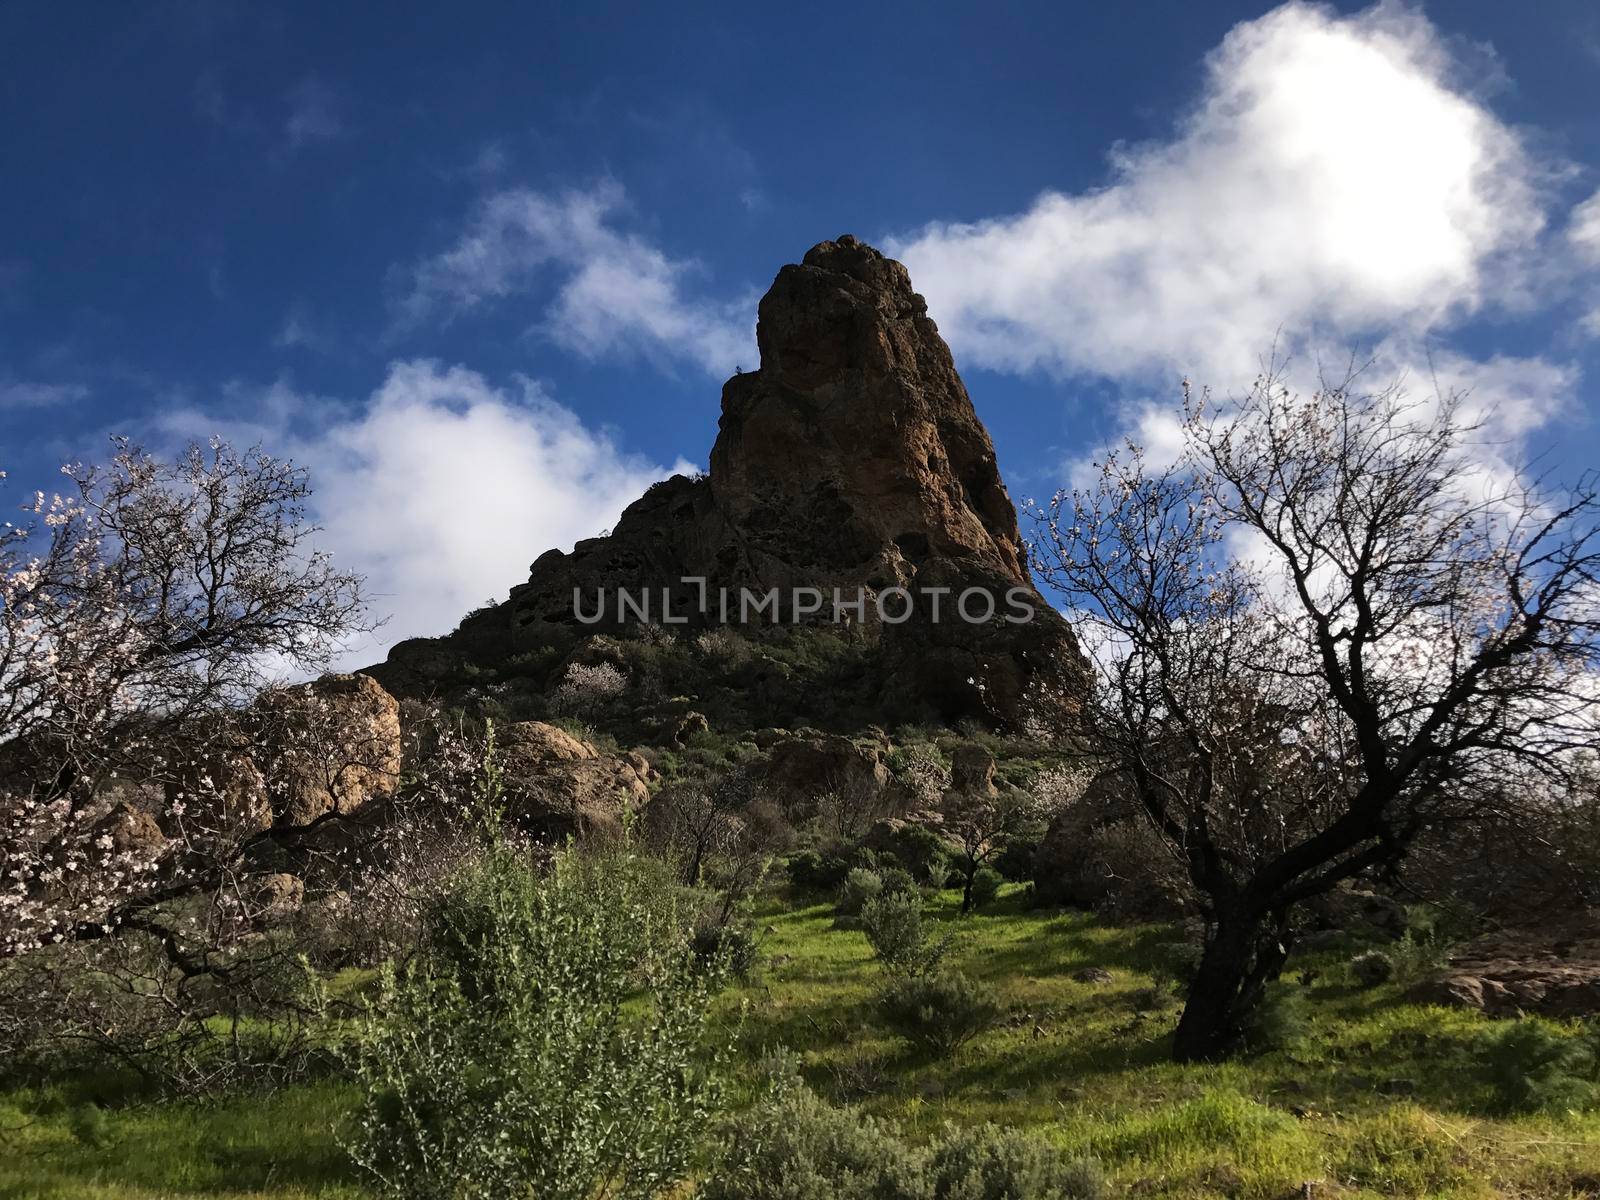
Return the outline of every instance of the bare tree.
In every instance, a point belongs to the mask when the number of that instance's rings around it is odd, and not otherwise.
[[[1600,664],[1600,502],[1593,477],[1560,494],[1480,463],[1479,429],[1456,398],[1409,402],[1398,386],[1362,395],[1352,379],[1301,399],[1269,372],[1233,411],[1185,392],[1183,459],[1168,469],[1153,469],[1136,446],[1106,459],[1095,486],[1058,495],[1036,515],[1035,557],[1044,578],[1070,595],[1097,677],[1077,731],[1119,770],[1149,820],[1181,857],[1207,908],[1207,945],[1174,1041],[1179,1059],[1211,1059],[1234,1051],[1291,945],[1293,907],[1360,873],[1393,865],[1423,831],[1473,820],[1516,801],[1494,783],[1508,768],[1559,778],[1598,736],[1596,666]]]

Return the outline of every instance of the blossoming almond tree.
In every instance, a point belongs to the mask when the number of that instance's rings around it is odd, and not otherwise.
[[[220,927],[235,927],[256,902],[238,869],[253,846],[298,835],[294,814],[273,811],[272,786],[284,778],[313,790],[318,771],[337,790],[369,748],[351,742],[318,692],[291,704],[251,703],[273,672],[324,667],[342,639],[365,628],[360,578],[337,570],[312,544],[306,473],[257,450],[241,452],[218,440],[163,463],[119,439],[105,467],[64,467],[71,486],[58,496],[33,495],[25,522],[0,536],[0,961],[50,945],[99,940],[116,931],[140,930],[164,950],[167,962],[185,978],[227,969],[212,954]],[[175,917],[171,903],[194,894],[206,897]]]
[[[1393,865],[1423,831],[1474,821],[1517,801],[1499,782],[1513,770],[1560,779],[1600,737],[1600,499],[1593,477],[1564,492],[1482,466],[1481,430],[1454,397],[1419,405],[1396,387],[1362,395],[1351,380],[1302,399],[1270,374],[1231,412],[1186,393],[1183,458],[1168,468],[1153,467],[1137,447],[1107,458],[1093,487],[1057,494],[1036,516],[1035,561],[1044,578],[1070,596],[1097,681],[1076,733],[1102,753],[1203,895],[1208,927],[1203,956],[1174,1040],[1179,1059],[1210,1059],[1235,1051],[1290,948],[1293,907],[1358,874]]]

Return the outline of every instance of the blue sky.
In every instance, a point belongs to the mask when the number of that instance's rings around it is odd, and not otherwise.
[[[1569,477],[1600,459],[1593,384],[1600,370],[1600,7],[1574,0],[1520,6],[1466,1],[1423,8],[1206,3],[810,6],[160,4],[0,4],[0,430],[0,463],[17,487],[50,487],[61,459],[100,455],[107,432],[129,432],[156,449],[215,432],[292,455],[313,469],[327,546],[371,578],[393,638],[446,631],[462,613],[518,583],[538,551],[599,531],[653,477],[706,460],[724,376],[753,363],[753,304],[778,268],[823,238],[851,231],[903,257],[949,339],[1016,497],[1051,491],[1107,440],[1129,433],[1160,449],[1185,374],[1224,393],[1245,387],[1275,338],[1304,374],[1355,349],[1415,385],[1471,388],[1510,457],[1527,453]]]

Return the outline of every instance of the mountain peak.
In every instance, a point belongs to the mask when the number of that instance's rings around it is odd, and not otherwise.
[[[779,272],[759,305],[760,368],[728,379],[708,479],[675,478],[657,485],[625,511],[612,534],[542,555],[506,603],[465,623],[453,637],[402,643],[378,671],[385,684],[405,690],[407,671],[464,656],[477,667],[640,621],[638,609],[624,609],[619,593],[667,595],[663,610],[685,615],[689,626],[719,624],[727,618],[714,598],[731,592],[780,593],[779,623],[806,621],[871,646],[881,689],[901,708],[981,717],[1001,726],[1019,724],[1030,691],[1076,694],[1082,666],[1071,633],[1032,584],[1013,506],[998,469],[993,445],[905,267],[850,235],[819,243]],[[807,613],[796,589],[865,602],[843,626],[831,622],[831,604]],[[924,601],[899,621],[881,613],[877,598],[903,591]],[[593,626],[575,612],[576,597],[610,597],[604,619]],[[986,594],[994,606],[974,603],[976,621],[954,611],[957,596]],[[1011,619],[1024,606],[1028,621]]]

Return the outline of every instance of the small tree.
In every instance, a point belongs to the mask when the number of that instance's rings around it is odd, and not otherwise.
[[[1426,405],[1408,401],[1398,387],[1361,395],[1350,380],[1302,400],[1268,374],[1233,412],[1185,394],[1185,455],[1173,468],[1153,469],[1136,446],[1106,460],[1094,487],[1058,495],[1036,515],[1035,557],[1043,576],[1070,596],[1097,681],[1073,732],[1106,756],[1204,896],[1208,928],[1204,953],[1174,1040],[1179,1059],[1213,1058],[1234,1051],[1291,945],[1293,907],[1360,873],[1393,865],[1423,831],[1474,821],[1519,802],[1502,780],[1532,774],[1559,780],[1598,734],[1594,667],[1600,664],[1600,498],[1590,477],[1569,493],[1544,493],[1517,475],[1484,470],[1472,456],[1478,428],[1450,396]]]
[[[997,790],[991,786],[955,789],[946,794],[941,806],[943,832],[953,842],[955,867],[962,880],[962,914],[971,911],[975,902],[974,885],[980,871],[1011,842],[1019,838],[1040,836],[1048,824],[1052,810],[1049,797],[1015,789]]]

